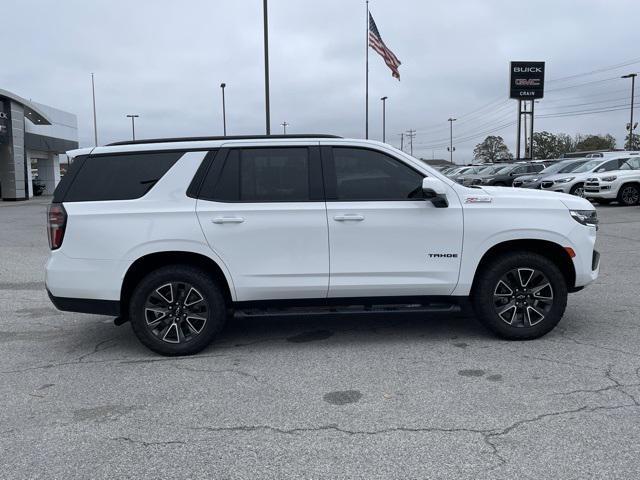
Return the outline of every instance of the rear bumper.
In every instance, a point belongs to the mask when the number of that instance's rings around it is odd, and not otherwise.
[[[48,295],[52,303],[58,310],[70,312],[84,313],[101,315],[116,316],[120,316],[120,302],[113,300],[102,300],[78,298],[58,297],[54,296],[48,289],[47,291]]]

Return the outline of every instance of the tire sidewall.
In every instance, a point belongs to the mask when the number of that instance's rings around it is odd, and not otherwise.
[[[513,252],[500,257],[485,267],[480,274],[472,296],[473,305],[479,320],[493,332],[504,338],[518,340],[525,340],[537,338],[544,335],[553,329],[563,316],[566,306],[568,292],[565,278],[558,267],[550,260],[540,254],[521,252]],[[554,297],[554,302],[550,310],[542,321],[532,327],[513,327],[502,320],[494,309],[493,298],[495,287],[502,276],[508,271],[516,268],[532,268],[540,271],[545,274],[553,289]]]
[[[224,325],[226,318],[226,307],[223,295],[213,279],[202,270],[188,266],[176,265],[163,267],[148,274],[134,289],[129,306],[129,317],[133,331],[141,342],[154,352],[168,356],[190,355],[198,352],[207,347]],[[209,316],[202,332],[195,338],[188,342],[180,344],[173,344],[165,342],[158,338],[147,328],[144,313],[144,305],[149,294],[160,285],[176,281],[185,281],[197,288],[204,297],[208,304]]]

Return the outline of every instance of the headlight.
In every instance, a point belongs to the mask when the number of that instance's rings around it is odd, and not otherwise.
[[[538,178],[531,178],[533,179],[526,180],[524,181],[528,183],[535,182],[536,182],[540,179]]]
[[[601,180],[607,182],[612,182],[616,180],[617,178],[618,177],[614,175],[612,176],[602,177]]]
[[[567,178],[563,178],[555,180],[555,183],[567,183],[572,181],[576,177],[565,177]]]
[[[597,214],[596,210],[570,210],[570,214],[577,222],[587,226],[591,226],[598,227],[598,221]]]

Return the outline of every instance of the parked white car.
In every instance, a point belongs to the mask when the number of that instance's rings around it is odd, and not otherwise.
[[[575,195],[580,197],[584,196],[584,189],[585,181],[596,173],[601,173],[619,170],[622,164],[630,158],[630,154],[622,154],[614,158],[595,158],[590,160],[571,172],[564,174],[557,174],[549,176],[543,179],[541,183],[541,189]]]
[[[598,278],[599,256],[595,249],[597,214],[592,204],[581,198],[534,190],[493,187],[469,188],[456,183],[413,157],[383,143],[326,136],[219,137],[125,142],[68,153],[75,160],[57,188],[47,214],[51,253],[46,266],[46,287],[55,306],[60,310],[119,316],[118,325],[128,320],[142,344],[163,355],[184,355],[201,351],[215,338],[231,312],[288,311],[355,310],[447,312],[471,305],[478,319],[496,334],[509,339],[533,339],[552,330],[564,314],[568,295]]]
[[[587,199],[596,201],[602,204],[606,204],[617,200],[621,205],[630,206],[640,204],[640,157],[635,156],[630,158],[623,163],[619,170],[597,175],[587,179],[585,183],[584,194]]]

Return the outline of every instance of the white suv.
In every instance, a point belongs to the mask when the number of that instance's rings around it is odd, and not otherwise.
[[[596,201],[602,204],[606,204],[617,200],[621,205],[630,206],[640,204],[640,156],[629,157],[621,166],[619,170],[597,175],[586,179],[584,191],[587,199]]]
[[[309,311],[362,307],[362,311],[405,309],[425,311],[451,311],[469,304],[483,323],[500,336],[512,339],[532,339],[548,333],[558,323],[565,309],[568,292],[577,291],[598,277],[599,255],[594,249],[598,219],[594,207],[584,199],[547,192],[490,187],[470,188],[458,184],[418,160],[383,143],[320,136],[222,137],[127,142],[70,152],[75,161],[57,188],[47,216],[51,254],[46,266],[46,285],[52,302],[59,310],[114,315],[118,324],[129,320],[137,337],[152,350],[165,355],[195,354],[210,343],[233,311],[254,312],[305,308]]]
[[[582,197],[584,196],[584,191],[585,181],[596,173],[608,172],[620,169],[621,165],[629,158],[629,154],[613,157],[609,156],[605,158],[594,158],[586,162],[577,168],[568,173],[560,173],[548,176],[543,179],[541,183],[541,189],[571,194]]]

